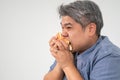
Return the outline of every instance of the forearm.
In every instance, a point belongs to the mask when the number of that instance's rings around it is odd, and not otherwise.
[[[56,64],[55,68],[51,71],[49,72],[45,75],[44,80],[62,80],[63,78],[64,73],[63,72],[60,68],[58,64]]]
[[[83,80],[82,76],[80,74],[74,65],[70,65],[69,67],[65,67],[63,70],[68,80]]]

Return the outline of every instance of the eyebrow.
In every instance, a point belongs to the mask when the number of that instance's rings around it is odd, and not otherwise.
[[[69,25],[73,25],[70,23],[67,23],[63,24],[65,26]],[[62,23],[60,23],[61,25],[62,25]]]

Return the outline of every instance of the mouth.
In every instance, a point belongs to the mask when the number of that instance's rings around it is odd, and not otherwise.
[[[64,38],[60,32],[58,32],[57,35],[58,40],[63,40],[67,45],[68,43],[68,49],[71,53],[73,50],[71,43],[68,39]]]

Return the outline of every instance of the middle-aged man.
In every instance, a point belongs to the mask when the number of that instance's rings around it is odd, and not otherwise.
[[[103,26],[103,21],[101,12],[97,4],[92,1],[86,0],[83,1],[75,1],[69,4],[65,5],[61,5],[59,8],[59,12],[61,20],[62,35],[65,39],[69,40],[70,44],[68,44],[64,41],[60,39],[59,40],[57,36],[53,36],[50,40],[49,43],[50,47],[50,51],[52,55],[55,59],[55,62],[51,65],[50,70],[44,77],[44,80],[120,80],[120,48],[119,48],[112,43],[108,38],[109,37],[101,35],[101,30]],[[69,50],[69,46],[72,46],[72,50]]]

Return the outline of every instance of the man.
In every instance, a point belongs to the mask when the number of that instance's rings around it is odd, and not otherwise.
[[[53,56],[55,59],[55,60],[54,64],[50,67],[50,71],[45,75],[44,80],[120,80],[120,49],[111,42],[109,40],[107,36],[103,36],[100,34],[103,26],[102,14],[99,8],[95,3],[91,1],[86,0],[84,1],[76,1],[71,3],[67,5],[61,5],[59,9],[59,13],[61,18],[62,36],[68,40],[70,41],[72,47],[72,51],[69,50],[69,45],[62,40],[58,40],[57,37],[57,36],[52,37],[49,43],[50,45],[50,51]]]

